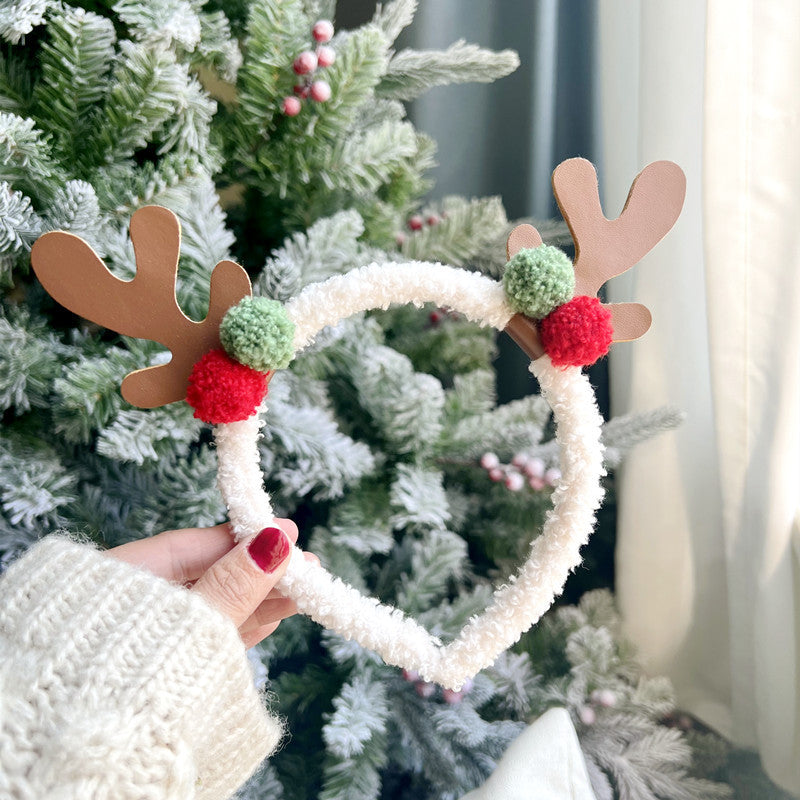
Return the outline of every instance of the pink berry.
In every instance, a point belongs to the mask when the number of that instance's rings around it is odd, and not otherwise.
[[[331,96],[331,86],[325,81],[319,80],[312,83],[310,93],[312,100],[319,102],[325,102],[329,100]]]
[[[602,707],[611,708],[615,706],[617,702],[616,694],[611,689],[599,689],[592,692],[590,698],[593,702]]]
[[[578,712],[578,717],[583,724],[588,726],[593,724],[596,720],[596,714],[594,710],[591,706],[586,705],[580,708]]]
[[[535,457],[529,459],[524,468],[526,475],[530,478],[543,478],[546,470],[546,465],[542,459]]]
[[[298,84],[293,87],[294,94],[299,97],[304,99],[308,97],[310,93],[310,86],[303,84]]]
[[[287,96],[282,103],[282,111],[288,116],[293,117],[299,114],[302,106],[301,102],[297,97],[291,96]]]
[[[313,38],[318,42],[322,43],[330,41],[334,32],[334,28],[332,24],[329,20],[319,20],[314,25],[312,31]]]
[[[541,491],[546,485],[543,479],[539,477],[530,477],[528,482],[530,487],[536,491]]]
[[[503,480],[505,476],[505,474],[503,470],[499,468],[494,468],[489,470],[488,474],[490,479],[494,482],[499,482]]]
[[[420,674],[415,670],[402,669],[402,677],[407,681],[412,682],[416,682],[420,680]]]
[[[415,689],[418,695],[423,698],[430,698],[435,693],[436,687],[433,683],[422,681],[417,681],[415,684]]]
[[[439,217],[435,214],[431,214],[426,217],[426,222],[429,226],[433,226],[437,225],[441,221]]]
[[[551,468],[546,471],[544,475],[544,479],[547,484],[551,486],[556,486],[561,479],[562,475],[560,470],[557,468]]]
[[[322,45],[317,48],[316,53],[319,67],[325,68],[330,66],[335,62],[336,56],[336,51],[331,47],[326,45]]]
[[[305,51],[298,55],[293,64],[293,69],[296,74],[303,75],[313,72],[317,67],[317,57],[315,53],[311,51]]]
[[[412,216],[408,221],[408,227],[413,231],[420,231],[423,227],[423,220],[422,216],[417,214]]]
[[[520,469],[524,469],[527,464],[529,459],[527,455],[523,453],[518,453],[513,456],[511,461],[512,465]]]
[[[398,232],[395,236],[395,242],[398,247],[402,247],[406,240],[406,235],[402,232]]]
[[[519,491],[523,488],[525,481],[522,475],[518,472],[511,472],[506,476],[505,483],[506,488],[515,492]]]
[[[480,463],[483,468],[489,470],[498,467],[499,463],[500,463],[499,458],[495,453],[491,452],[485,452],[480,459]]]
[[[450,705],[457,705],[462,702],[463,698],[463,692],[459,691],[455,691],[451,689],[444,689],[442,693],[443,698],[444,702]]]

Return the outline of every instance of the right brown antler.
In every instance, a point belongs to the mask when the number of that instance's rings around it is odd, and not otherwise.
[[[667,161],[654,162],[645,167],[634,180],[620,216],[612,221],[606,218],[601,208],[596,170],[590,162],[580,157],[563,161],[555,168],[552,178],[553,190],[560,209],[574,240],[576,254],[574,264],[576,282],[575,295],[595,296],[603,283],[638,263],[670,230],[680,214],[685,196],[686,182],[683,171],[674,163]]]
[[[240,265],[230,261],[219,262],[211,274],[209,312],[204,320],[196,322],[185,316],[178,305],[175,292],[180,243],[180,225],[172,211],[156,206],[148,206],[137,210],[131,219],[130,232],[136,257],[137,271],[133,280],[125,281],[114,276],[87,243],[75,235],[61,231],[44,234],[34,243],[31,253],[32,266],[43,286],[57,301],[76,314],[122,334],[156,341],[170,349],[173,358],[168,363],[139,370],[126,376],[121,387],[123,397],[133,405],[147,409],[185,399],[189,375],[194,364],[205,353],[220,346],[219,325],[228,308],[252,293],[249,278]]]

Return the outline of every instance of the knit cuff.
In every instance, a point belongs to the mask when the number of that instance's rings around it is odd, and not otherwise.
[[[65,537],[52,535],[39,543],[8,569],[0,584],[0,768],[20,797],[42,797],[57,789],[57,797],[110,797],[227,798],[277,746],[282,732],[280,723],[268,714],[256,689],[243,644],[233,623],[194,593]]]

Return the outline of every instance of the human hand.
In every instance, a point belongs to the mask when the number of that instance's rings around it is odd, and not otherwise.
[[[207,601],[234,622],[246,647],[251,647],[275,631],[281,620],[297,612],[294,601],[284,597],[274,588],[286,571],[292,547],[298,536],[297,526],[290,519],[276,519],[275,524],[248,540],[235,544],[228,524],[202,529],[172,530],[110,549],[107,554],[132,565],[139,566],[160,577],[182,584],[203,595]],[[306,559],[317,561],[317,557],[305,552]]]

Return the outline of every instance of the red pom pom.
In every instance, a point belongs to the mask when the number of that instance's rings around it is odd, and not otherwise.
[[[560,366],[583,366],[592,364],[607,353],[613,337],[613,330],[610,312],[602,306],[597,298],[583,295],[579,295],[555,309],[540,322],[540,332],[542,343],[553,364]]]
[[[229,357],[223,349],[216,349],[207,353],[197,361],[190,374],[186,400],[195,409],[194,416],[206,422],[214,424],[228,423],[247,419],[255,413],[267,391],[268,375],[252,369]]]

